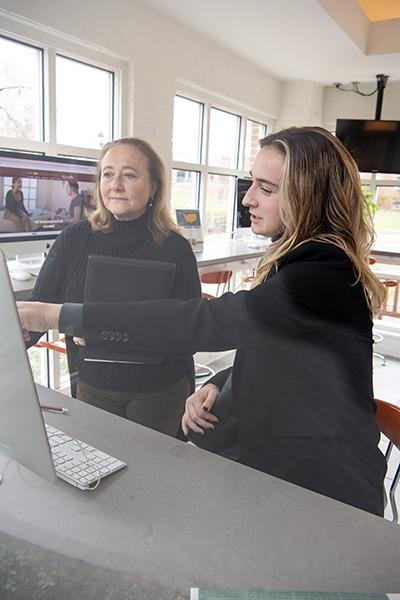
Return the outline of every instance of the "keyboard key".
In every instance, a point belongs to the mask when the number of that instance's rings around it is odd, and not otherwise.
[[[46,429],[48,436],[53,460],[57,475],[77,487],[84,490],[102,478],[126,466],[123,462],[79,440],[73,438],[53,427],[46,425]]]

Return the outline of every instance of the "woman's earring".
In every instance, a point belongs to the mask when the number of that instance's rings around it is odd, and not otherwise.
[[[148,201],[148,207],[151,208],[153,207],[153,197],[150,197]]]

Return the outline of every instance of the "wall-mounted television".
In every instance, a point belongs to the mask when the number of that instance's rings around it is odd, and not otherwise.
[[[392,173],[396,174],[400,173],[400,121],[380,120],[338,119],[336,123],[336,135],[339,139],[349,151],[357,163],[360,172],[365,172]]]
[[[94,206],[94,198],[96,165],[95,161],[14,152],[0,151],[0,244],[15,242],[29,242],[35,240],[53,240],[71,221],[72,205],[79,208],[73,214],[83,218]],[[30,224],[20,224],[10,207],[15,206],[12,195],[13,179],[19,179],[23,182],[19,184],[25,213]]]
[[[251,227],[251,223],[249,209],[242,205],[242,201],[246,193],[252,184],[252,180],[248,178],[237,178],[236,183],[236,209],[235,228]]]

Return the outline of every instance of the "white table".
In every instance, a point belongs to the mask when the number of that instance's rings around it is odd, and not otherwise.
[[[209,270],[218,266],[222,266],[228,264],[232,267],[235,262],[238,267],[242,263],[246,266],[246,261],[258,261],[265,252],[267,245],[264,243],[252,240],[247,241],[229,239],[228,236],[226,238],[216,239],[205,239],[204,244],[200,244],[193,248],[196,258],[199,270]],[[29,281],[19,281],[11,279],[16,298],[19,300],[28,300],[37,278],[33,275]],[[14,260],[8,263],[11,273],[16,267]],[[31,269],[32,273],[38,274],[38,269]],[[252,247],[248,244],[260,244],[256,247]]]

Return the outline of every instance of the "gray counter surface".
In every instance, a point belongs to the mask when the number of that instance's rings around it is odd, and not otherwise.
[[[60,480],[51,484],[11,461],[4,471],[6,459],[0,454],[3,481],[0,487],[0,508],[2,564],[16,556],[25,557],[23,573],[32,572],[32,598],[102,598],[94,593],[101,580],[115,582],[115,594],[103,598],[170,599],[189,598],[189,587],[261,588],[279,590],[400,592],[400,528],[382,519],[186,444],[46,389],[39,387],[42,402],[69,407],[69,415],[44,414],[47,422],[127,462],[128,467],[102,481],[97,490],[83,492]],[[40,565],[46,578],[60,588],[56,595],[34,595],[41,585],[35,581]],[[62,582],[69,581],[76,570],[76,593],[62,591]],[[47,573],[47,556],[51,556],[52,571]],[[125,594],[130,585],[137,590],[130,596]],[[88,592],[79,596],[84,580]],[[33,552],[31,543],[41,549]],[[39,564],[32,568],[35,558]]]

